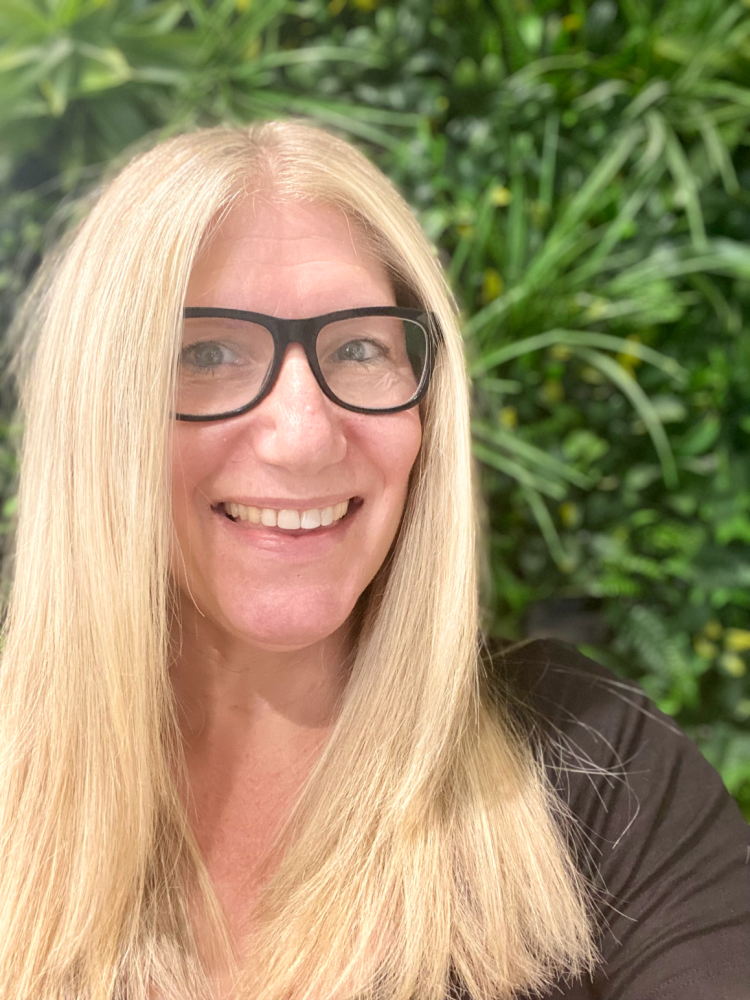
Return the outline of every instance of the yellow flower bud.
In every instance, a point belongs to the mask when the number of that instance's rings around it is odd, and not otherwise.
[[[746,665],[744,660],[737,653],[731,652],[726,652],[722,654],[719,662],[724,671],[734,677],[742,677],[746,672]]]
[[[726,630],[724,638],[726,649],[735,652],[742,652],[750,650],[750,631],[736,628],[731,628]]]
[[[710,619],[705,625],[703,629],[703,633],[709,640],[717,640],[721,638],[723,634],[723,628],[722,623],[715,619]]]
[[[694,641],[693,645],[697,654],[704,659],[711,660],[718,654],[718,648],[714,643],[703,637],[697,637]]]
[[[491,203],[496,206],[503,207],[509,205],[512,200],[512,194],[510,190],[503,186],[497,185],[490,190],[489,197]]]

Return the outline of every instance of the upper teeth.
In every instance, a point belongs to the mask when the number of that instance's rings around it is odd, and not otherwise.
[[[346,515],[349,503],[348,499],[335,505],[322,508],[313,508],[303,510],[260,508],[233,503],[224,503],[225,510],[234,518],[261,524],[268,527],[276,527],[289,530],[304,529],[313,529],[322,526],[327,526]]]

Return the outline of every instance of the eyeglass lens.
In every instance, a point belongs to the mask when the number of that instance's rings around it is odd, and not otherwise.
[[[427,356],[427,332],[418,322],[390,316],[364,316],[332,322],[321,329],[316,340],[317,361],[325,383],[336,398],[345,404],[376,410],[401,406],[414,397],[421,383]],[[264,326],[249,321],[219,317],[190,317],[183,320],[183,338],[177,380],[177,411],[185,415],[202,416],[225,413],[246,405],[259,394],[274,359],[274,339]]]

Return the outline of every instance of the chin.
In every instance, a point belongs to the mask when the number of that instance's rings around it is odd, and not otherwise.
[[[346,600],[340,591],[332,594],[323,592],[291,594],[287,591],[275,601],[272,594],[264,593],[251,600],[246,599],[239,605],[225,606],[223,610],[231,630],[237,638],[251,645],[282,651],[288,651],[304,648],[323,641],[345,625],[356,603],[358,595]]]

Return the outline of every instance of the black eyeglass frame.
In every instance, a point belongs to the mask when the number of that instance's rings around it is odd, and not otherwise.
[[[184,307],[183,318],[224,318],[248,321],[264,327],[271,334],[274,344],[273,360],[259,391],[251,401],[238,408],[218,414],[198,415],[174,413],[175,419],[193,422],[208,422],[236,417],[259,405],[272,390],[280,373],[287,347],[294,342],[302,346],[313,374],[321,390],[331,401],[349,411],[366,414],[387,414],[399,412],[413,407],[421,401],[427,390],[433,369],[436,349],[441,337],[435,314],[425,310],[397,307],[367,307],[338,311],[303,319],[285,319],[248,311],[224,308],[202,307]],[[361,407],[347,403],[338,398],[328,386],[320,368],[315,348],[319,332],[330,323],[365,316],[385,316],[409,320],[423,327],[426,335],[426,349],[424,369],[415,394],[405,403],[394,407],[379,409]]]

